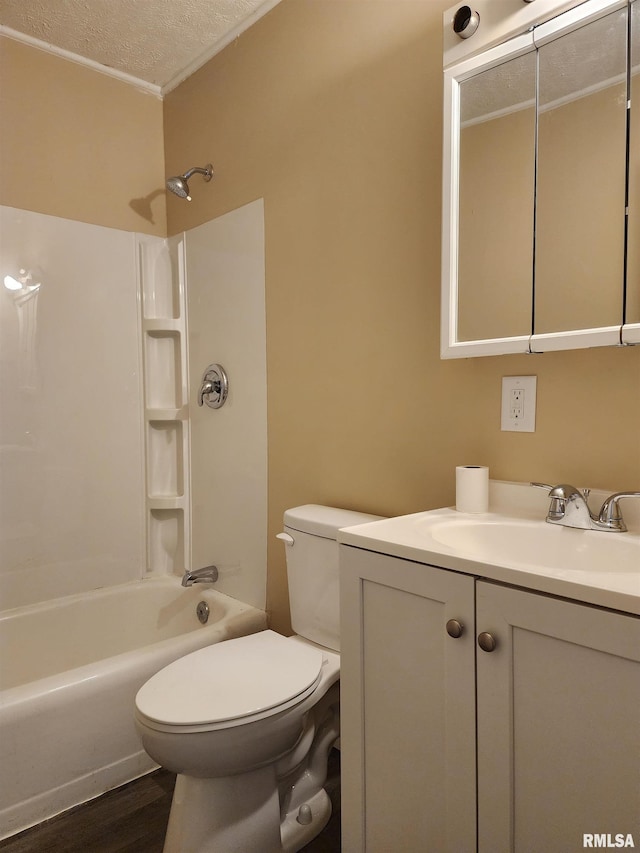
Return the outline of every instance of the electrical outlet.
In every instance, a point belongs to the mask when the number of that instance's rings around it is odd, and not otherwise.
[[[508,376],[502,379],[501,431],[535,432],[536,389],[537,376]]]

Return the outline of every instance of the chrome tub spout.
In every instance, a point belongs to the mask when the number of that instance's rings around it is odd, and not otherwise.
[[[194,570],[185,570],[181,583],[183,587],[187,587],[197,583],[215,583],[218,579],[219,573],[217,568],[214,564],[206,567]]]

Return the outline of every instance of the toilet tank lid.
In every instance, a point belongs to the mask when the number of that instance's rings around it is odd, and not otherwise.
[[[379,520],[384,517],[355,511],[314,504],[309,504],[286,510],[284,514],[284,526],[302,532],[307,533],[334,540],[337,538],[337,531],[342,528]]]

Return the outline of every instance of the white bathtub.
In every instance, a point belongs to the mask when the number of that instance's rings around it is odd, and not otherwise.
[[[177,578],[151,578],[0,613],[0,839],[10,835],[151,770],[155,766],[143,751],[133,724],[133,701],[138,688],[156,671],[178,657],[203,646],[262,630],[267,626],[265,613],[200,584],[182,589]],[[211,609],[208,623],[202,626],[196,617],[196,605],[203,599]]]

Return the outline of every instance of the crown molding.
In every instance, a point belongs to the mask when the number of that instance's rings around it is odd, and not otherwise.
[[[62,58],[121,81],[162,99],[162,91],[161,87],[99,63],[12,29],[0,24],[0,35]]]
[[[148,82],[63,49],[0,24],[0,35],[11,39],[91,69],[133,86],[138,89],[160,98],[174,89],[204,65],[281,2],[281,0],[265,0],[254,12],[241,22],[207,50],[201,54],[162,86]]]

